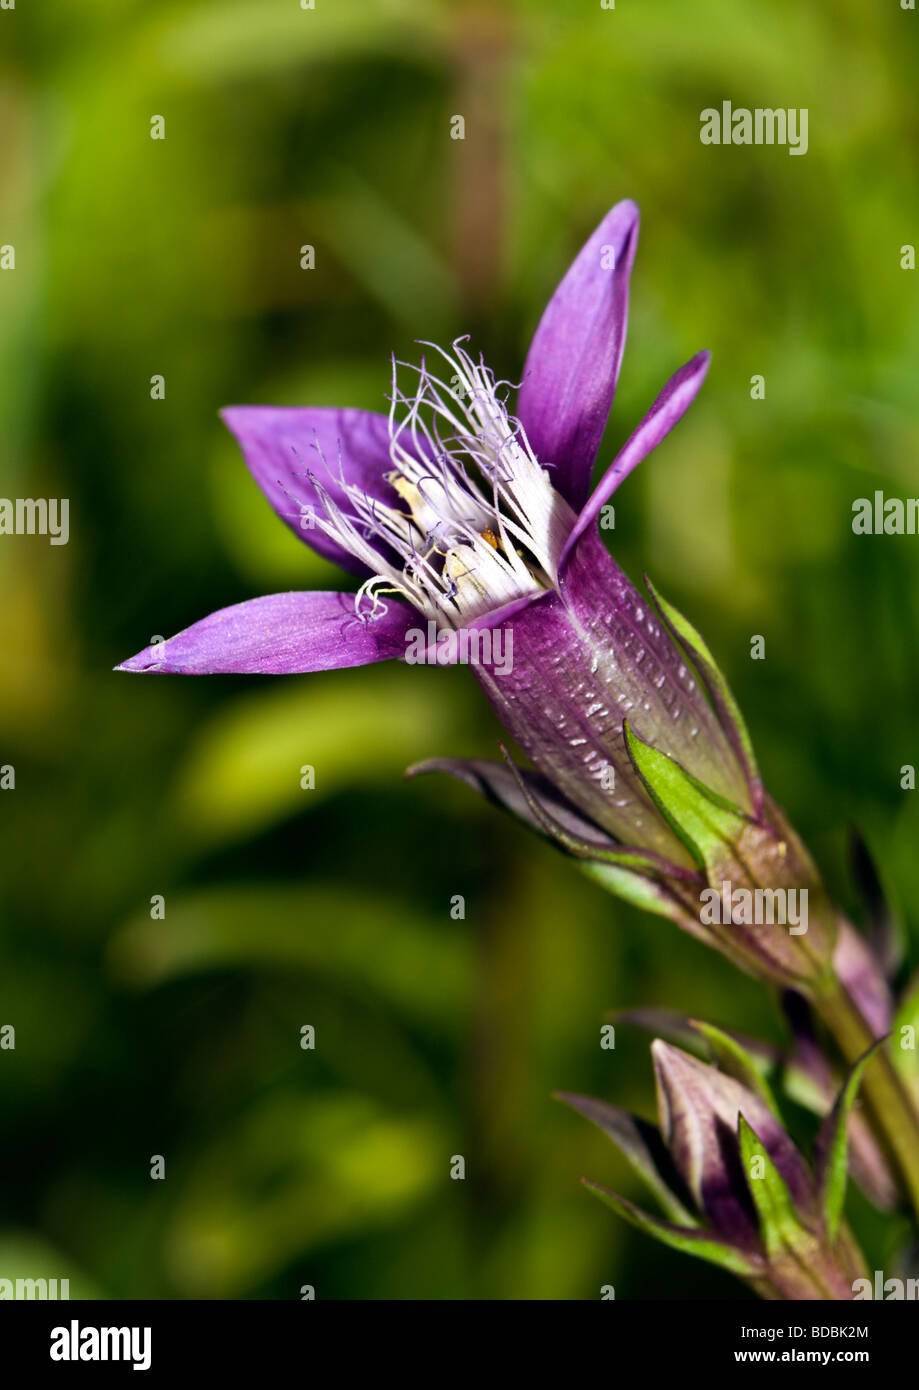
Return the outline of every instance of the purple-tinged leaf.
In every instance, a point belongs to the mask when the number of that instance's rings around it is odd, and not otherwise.
[[[692,1026],[707,1042],[714,1062],[723,1073],[733,1078],[759,1097],[778,1119],[779,1111],[769,1086],[753,1058],[738,1041],[735,1037],[708,1023],[692,1020]]]
[[[584,1186],[615,1212],[643,1232],[652,1236],[673,1249],[702,1258],[744,1278],[764,1273],[763,1261],[754,1253],[736,1246],[716,1235],[674,1225],[646,1212],[618,1194],[598,1184],[582,1178]]]
[[[617,842],[572,807],[548,779],[539,773],[513,768],[508,764],[479,759],[432,758],[406,769],[406,777],[412,777],[433,773],[445,773],[462,781],[502,809],[509,811],[532,829],[556,839],[563,835],[572,839],[585,853],[614,848]],[[548,821],[559,827],[559,835],[552,834],[545,828]]]
[[[569,1105],[602,1130],[612,1141],[657,1198],[668,1217],[675,1222],[691,1226],[698,1224],[697,1219],[673,1188],[681,1183],[657,1127],[632,1115],[628,1112],[598,1099],[573,1093],[558,1092],[555,1097]]]

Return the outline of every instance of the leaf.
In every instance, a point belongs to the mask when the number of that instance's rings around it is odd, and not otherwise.
[[[632,869],[595,860],[579,861],[582,872],[612,894],[643,911],[667,918],[706,944],[711,944],[711,935],[694,914],[690,912],[670,888],[656,879]]]
[[[624,728],[628,752],[637,771],[655,803],[701,867],[708,867],[722,860],[724,847],[736,844],[750,820],[741,810],[711,791],[673,759],[642,740],[625,720]]]
[[[821,1209],[831,1239],[835,1239],[839,1226],[845,1195],[847,1171],[847,1122],[866,1064],[884,1040],[880,1038],[856,1061],[836,1099],[831,1110],[822,1123],[815,1142],[814,1160]]]
[[[598,1127],[607,1135],[654,1194],[671,1219],[694,1226],[698,1224],[694,1216],[671,1189],[662,1174],[658,1165],[669,1157],[657,1127],[621,1109],[596,1098],[558,1091],[556,1098],[568,1104]]]
[[[705,1259],[745,1278],[761,1272],[760,1263],[739,1249],[716,1237],[670,1224],[640,1209],[623,1197],[600,1185],[582,1178],[584,1186],[615,1212],[643,1232],[653,1236],[671,1248]]]
[[[738,1118],[738,1134],[746,1181],[759,1217],[761,1238],[767,1255],[770,1259],[780,1253],[783,1248],[793,1248],[814,1242],[812,1236],[800,1220],[787,1184],[762,1142],[741,1113]],[[754,1161],[761,1162],[763,1170],[762,1178],[750,1174]]]
[[[704,1037],[708,1044],[713,1059],[721,1071],[735,1079],[760,1097],[777,1118],[782,1119],[771,1090],[756,1062],[736,1038],[708,1023],[691,1020],[691,1026]]]

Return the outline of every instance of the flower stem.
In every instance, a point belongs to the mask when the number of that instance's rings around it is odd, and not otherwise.
[[[861,1088],[873,1129],[888,1158],[892,1163],[912,1204],[919,1223],[919,1113],[912,1097],[884,1047],[878,1051],[866,1068]],[[846,988],[839,980],[832,979],[812,996],[814,1007],[850,1066],[872,1045],[876,1037]]]

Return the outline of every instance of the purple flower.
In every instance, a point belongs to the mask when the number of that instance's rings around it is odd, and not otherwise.
[[[232,606],[139,653],[117,669],[194,674],[225,672],[281,674],[359,665],[383,659],[469,661],[496,712],[536,770],[524,772],[509,764],[441,758],[412,771],[446,771],[471,783],[575,855],[609,890],[672,918],[758,975],[792,985],[821,974],[831,954],[836,922],[805,849],[764,793],[741,715],[702,637],[648,584],[652,602],[641,596],[612,559],[598,533],[604,507],[624,478],[659,444],[692,402],[707,371],[708,353],[700,353],[676,373],[594,488],[589,483],[614,393],[625,340],[629,278],[637,242],[638,209],[628,200],[615,206],[587,242],[555,292],[534,335],[512,415],[509,387],[457,342],[416,367],[394,362],[389,416],[348,409],[235,407],[223,412],[253,476],[279,515],[305,541],[361,579],[357,593],[284,593]],[[740,919],[709,925],[700,911],[700,893],[727,880],[740,887],[806,888],[813,898],[807,939]]]
[[[641,1229],[673,1247],[717,1263],[745,1279],[763,1297],[787,1299],[852,1299],[854,1281],[864,1273],[862,1257],[842,1220],[846,1158],[846,1124],[868,1054],[854,1067],[815,1141],[813,1168],[806,1162],[782,1126],[773,1099],[750,1054],[735,1039],[706,1024],[694,1024],[698,1037],[706,1039],[721,1071],[658,1039],[652,1045],[660,1129],[600,1100],[569,1094],[559,1096],[601,1128],[614,1142],[655,1195],[667,1219],[658,1218],[596,1183],[585,1184],[604,1202]]]
[[[676,373],[591,493],[592,470],[615,391],[625,341],[629,278],[637,242],[638,210],[628,200],[613,207],[583,248],[547,306],[530,348],[513,415],[508,408],[510,389],[458,342],[415,369],[394,363],[389,417],[353,409],[234,407],[223,412],[253,476],[278,514],[300,538],[362,580],[357,593],[305,592],[262,597],[217,612],[165,642],[148,647],[117,668],[134,672],[279,674],[324,670],[410,655],[434,639],[437,661],[469,659],[499,716],[546,780],[523,777],[527,795],[541,801],[550,785],[548,809],[590,844],[626,841],[689,871],[692,859],[651,798],[626,749],[623,722],[628,717],[638,735],[670,753],[715,792],[750,810],[753,794],[743,764],[655,609],[636,592],[598,538],[598,517],[620,483],[685,413],[704,379],[709,355],[701,352]],[[453,764],[447,770],[480,780],[500,801],[521,800],[502,765]],[[410,389],[402,385],[400,368],[411,373]]]

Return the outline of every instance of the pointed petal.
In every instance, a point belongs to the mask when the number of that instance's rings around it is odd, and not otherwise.
[[[587,241],[551,298],[531,343],[518,400],[518,416],[537,458],[552,469],[553,484],[577,511],[582,507],[588,491],[592,469],[614,397],[626,335],[629,278],[636,249],[639,213],[633,201],[623,201],[614,206]]]
[[[367,576],[368,568],[311,522],[314,516],[323,514],[322,504],[308,474],[313,473],[335,503],[349,514],[351,510],[339,480],[358,485],[368,496],[392,505],[396,498],[384,475],[392,467],[389,454],[389,422],[386,416],[361,410],[311,407],[232,406],[221,411],[222,418],[236,438],[252,476],[279,517],[307,544],[351,573]]]
[[[330,592],[292,592],[262,597],[219,610],[166,641],[148,647],[115,669],[127,671],[186,674],[244,673],[249,674],[290,674],[355,666],[405,655],[407,630],[420,621],[413,608],[387,598],[385,612],[373,620],[356,617],[354,595]]]
[[[560,1091],[555,1097],[569,1105],[602,1130],[607,1135],[654,1194],[670,1219],[688,1226],[697,1225],[696,1218],[672,1188],[682,1186],[657,1127],[599,1099]]]
[[[564,569],[580,539],[588,529],[596,525],[602,508],[628,474],[656,448],[686,412],[701,386],[708,368],[710,354],[703,350],[682,367],[668,383],[601,479],[583,508],[561,554],[559,569]]]
[[[761,1262],[753,1255],[714,1235],[678,1227],[651,1215],[618,1194],[598,1184],[582,1179],[584,1186],[614,1211],[645,1233],[653,1236],[669,1247],[707,1260],[742,1276],[749,1276],[761,1272]]]

